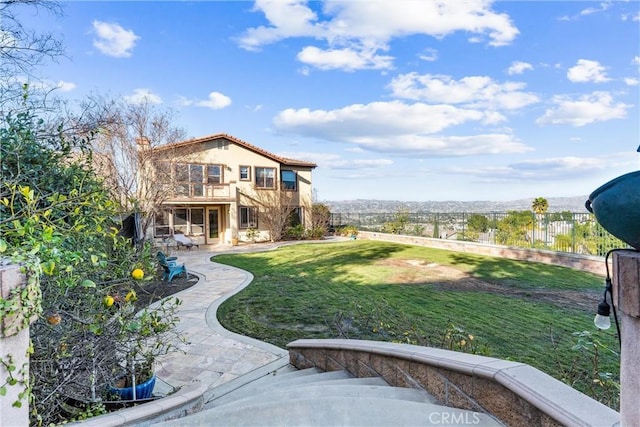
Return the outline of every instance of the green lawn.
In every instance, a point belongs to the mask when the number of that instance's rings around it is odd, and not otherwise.
[[[460,341],[472,335],[474,344],[492,356],[527,363],[560,378],[567,376],[566,371],[576,357],[582,357],[583,370],[590,376],[588,358],[571,349],[575,343],[572,332],[589,330],[608,347],[617,348],[614,331],[596,332],[592,322],[596,305],[558,302],[554,295],[569,292],[602,295],[604,279],[598,276],[562,267],[413,246],[361,240],[340,243],[292,245],[268,252],[217,256],[215,261],[243,268],[254,274],[255,280],[251,285],[221,306],[217,316],[226,328],[284,347],[289,342],[299,338],[331,338],[340,337],[408,342],[456,349],[446,337],[452,325],[463,330],[455,340]],[[619,373],[618,358],[600,355],[603,371]],[[449,278],[430,274],[438,266],[453,267],[445,271],[459,273]],[[490,286],[481,290],[474,288],[472,278],[481,280]]]

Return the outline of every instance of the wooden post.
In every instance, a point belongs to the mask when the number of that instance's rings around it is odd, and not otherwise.
[[[614,300],[619,314],[621,333],[620,399],[620,416],[621,426],[640,426],[640,365],[640,252],[631,250],[613,252],[613,280]]]

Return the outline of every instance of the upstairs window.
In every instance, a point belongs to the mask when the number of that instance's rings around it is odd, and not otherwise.
[[[275,168],[257,167],[255,169],[255,184],[257,188],[271,188],[271,189],[275,188]]]
[[[239,179],[242,181],[249,181],[251,180],[251,176],[250,171],[251,170],[250,166],[240,166],[239,169]]]
[[[175,181],[178,183],[188,183],[189,181],[189,165],[187,164],[181,164],[179,163],[174,165],[174,173]]]
[[[223,150],[229,150],[229,145],[228,141],[221,139],[214,141],[214,146],[216,149]]]
[[[171,180],[171,163],[163,161],[161,162],[155,162],[155,174],[156,180],[163,182],[167,182]]]
[[[210,184],[218,184],[222,183],[222,169],[221,165],[208,165],[207,168],[207,183]]]
[[[204,167],[201,165],[190,164],[189,166],[190,180],[192,192],[191,191],[192,196],[203,196],[204,192],[203,182],[204,176]]]
[[[297,191],[297,176],[296,172],[289,170],[282,170],[281,174],[282,190]]]

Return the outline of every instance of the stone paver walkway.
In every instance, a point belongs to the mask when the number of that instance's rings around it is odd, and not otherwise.
[[[217,322],[216,311],[225,298],[234,294],[249,284],[254,279],[251,274],[243,270],[209,261],[213,255],[221,253],[232,253],[270,250],[283,244],[261,244],[237,246],[217,246],[203,247],[199,249],[175,251],[171,255],[178,257],[177,263],[185,263],[188,271],[201,277],[197,284],[175,295],[183,301],[178,314],[180,318],[178,329],[186,339],[187,343],[177,343],[181,351],[172,353],[158,359],[156,387],[153,394],[165,394],[183,386],[196,382],[202,383],[210,389],[234,379],[274,361],[289,356],[287,351],[273,345],[228,331]]]

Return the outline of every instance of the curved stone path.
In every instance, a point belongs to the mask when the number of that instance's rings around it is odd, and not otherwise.
[[[166,394],[183,386],[198,382],[210,389],[234,379],[276,360],[288,357],[287,351],[273,345],[228,331],[217,320],[216,313],[218,306],[227,298],[238,292],[253,280],[251,273],[234,267],[212,262],[210,257],[222,253],[233,253],[270,250],[283,244],[256,244],[237,247],[222,246],[206,247],[189,251],[178,251],[172,254],[178,257],[177,263],[184,263],[190,273],[197,274],[200,279],[196,285],[175,295],[183,301],[178,313],[180,320],[178,328],[188,343],[177,343],[177,347],[182,351],[171,353],[158,359],[155,394]]]

